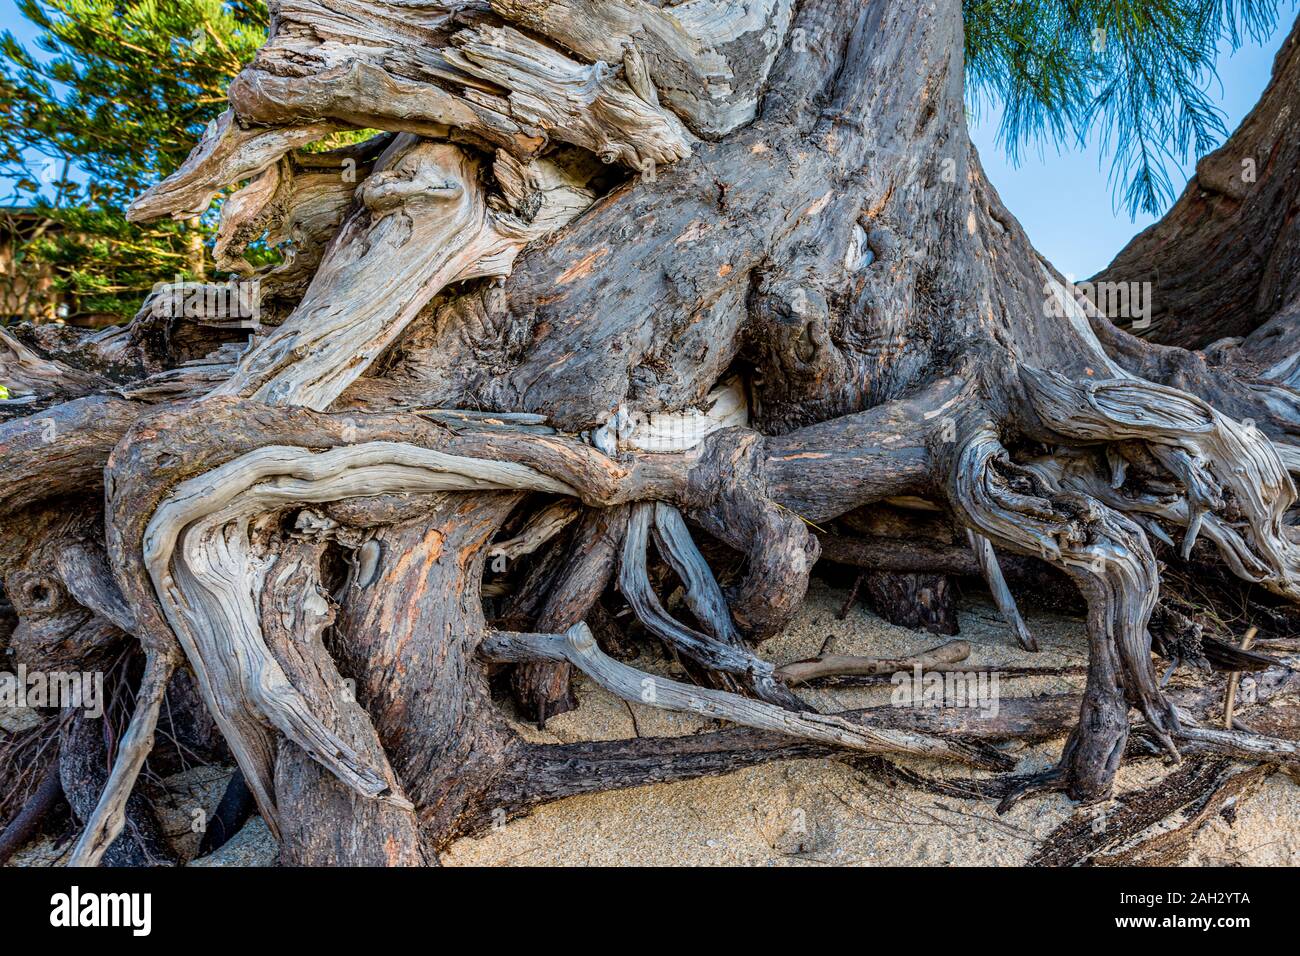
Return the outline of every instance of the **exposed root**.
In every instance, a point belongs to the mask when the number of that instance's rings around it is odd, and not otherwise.
[[[1262,761],[1295,766],[1300,765],[1300,742],[1266,736],[1245,731],[1190,725],[1185,721],[1179,732],[1180,739],[1188,742],[1194,749],[1221,754],[1249,761]]]
[[[381,774],[320,722],[270,654],[261,635],[256,601],[267,566],[253,542],[257,518],[281,507],[391,491],[428,493],[443,490],[501,490],[517,487],[563,494],[572,489],[525,466],[467,459],[409,445],[373,443],[316,454],[297,448],[263,448],[177,486],[155,512],[143,537],[145,561],[164,612],[201,681],[207,702],[218,720],[269,823],[275,820],[275,807],[269,782],[274,750],[267,723],[288,736],[345,783],[363,795],[398,801]]]
[[[747,573],[739,585],[728,595],[732,616],[751,637],[761,640],[776,633],[795,615],[806,593],[809,576],[820,550],[806,523],[796,514],[781,506],[770,494],[764,440],[755,432],[731,427],[711,437],[702,450],[699,463],[692,469],[690,496],[699,506],[691,509],[691,515],[713,536],[744,551],[748,558]]]
[[[242,355],[232,375],[213,394],[248,395],[271,404],[326,408],[387,348],[435,294],[450,282],[508,275],[516,255],[530,241],[562,225],[584,207],[579,203],[563,202],[551,195],[527,222],[507,211],[492,210],[480,181],[480,161],[465,150],[448,143],[429,143],[407,136],[397,138],[376,163],[376,171],[357,188],[360,205],[347,220],[322,259],[319,271],[291,316]]]
[[[1236,710],[1236,702],[1240,679],[1240,672],[1236,671],[1229,674],[1227,690],[1225,692],[1224,725],[1227,729],[1233,729]],[[1249,650],[1258,631],[1257,627],[1251,627],[1244,636],[1241,643],[1241,651]]]
[[[1052,430],[1077,442],[1141,442],[1182,485],[1183,506],[1176,518],[1185,528],[1183,552],[1185,558],[1200,531],[1215,526],[1214,540],[1235,573],[1290,599],[1300,601],[1300,547],[1284,532],[1284,516],[1297,500],[1296,488],[1273,443],[1255,427],[1237,422],[1186,392],[1134,379],[1111,379],[1074,382],[1055,372],[1020,369],[1035,411]]]
[[[1027,798],[1067,790],[1070,785],[1070,766],[1068,761],[1073,749],[1068,744],[1059,764],[1044,771],[1020,776],[1010,779],[996,808],[996,812],[1000,815],[1005,814],[1018,803]],[[1118,753],[1114,758],[1114,764],[1107,763],[1106,770],[1112,779],[1115,771],[1118,767]],[[1104,795],[1092,795],[1084,802],[1093,802],[1107,797],[1111,791],[1107,788]],[[1069,740],[1074,740],[1073,734]]]
[[[167,685],[179,662],[178,657],[145,648],[145,667],[136,699],[136,705],[126,731],[119,743],[116,759],[101,796],[67,862],[68,866],[95,866],[122,831],[125,822],[126,805],[144,763],[153,747],[154,735]]]
[[[627,507],[614,507],[606,509],[589,509],[583,516],[567,552],[568,560],[551,582],[545,602],[537,616],[536,629],[547,632],[562,631],[588,616],[613,576],[627,524]],[[511,677],[511,685],[516,704],[524,718],[543,726],[549,717],[574,709],[577,705],[571,686],[571,667],[566,661],[517,664]]]
[[[1073,798],[1084,800],[1104,799],[1109,793],[1128,736],[1128,703],[1139,708],[1168,751],[1177,754],[1171,735],[1178,729],[1177,716],[1159,688],[1151,660],[1147,623],[1158,594],[1158,568],[1142,530],[1125,516],[1086,496],[1048,487],[1041,478],[1013,463],[988,423],[976,424],[954,457],[950,478],[951,499],[962,518],[986,537],[1021,553],[1035,554],[1067,571],[1088,599],[1089,677],[1079,724],[1067,744],[1062,760],[1069,769],[1064,783]]]
[[[526,634],[499,631],[485,639],[480,652],[489,660],[504,662],[541,659],[566,660],[586,673],[593,681],[623,699],[670,710],[686,712],[854,750],[875,753],[905,753],[959,762],[987,769],[1007,769],[1011,761],[996,752],[977,749],[963,743],[926,734],[863,727],[838,716],[793,711],[726,692],[697,687],[645,673],[608,657],[600,650],[586,625],[579,623],[563,634]]]
[[[982,573],[1002,616],[1015,632],[1017,640],[1022,649],[1031,652],[1038,652],[1038,645],[1023,619],[1003,575],[1002,570],[990,541],[968,528],[967,537]]]
[[[743,640],[732,619],[728,604],[710,568],[694,542],[680,512],[675,506],[658,501],[654,506],[654,538],[660,554],[674,570],[685,586],[685,601],[691,612],[712,637],[728,645],[743,647]]]
[[[147,221],[167,216],[181,220],[200,215],[224,187],[254,177],[271,166],[290,150],[321,139],[337,128],[333,123],[321,122],[292,126],[246,128],[238,122],[233,111],[228,110],[209,124],[200,141],[178,170],[137,197],[128,210],[128,217],[134,221]]]
[[[53,397],[64,399],[88,393],[105,384],[98,377],[70,367],[64,363],[44,358],[15,338],[6,329],[0,328],[0,379],[8,392],[7,407],[36,402]]]
[[[414,863],[493,811],[493,789],[512,780],[511,808],[574,792],[724,770],[779,754],[912,754],[1005,771],[1013,762],[989,742],[1056,737],[1079,712],[1057,769],[997,784],[1009,802],[1034,789],[1061,788],[1083,802],[1105,799],[1131,740],[1295,765],[1300,744],[1179,713],[1155,677],[1148,628],[1160,582],[1150,540],[1213,541],[1235,574],[1300,601],[1300,544],[1282,522],[1296,499],[1295,394],[1270,384],[1259,392],[1277,445],[1243,423],[1248,389],[1223,408],[1129,375],[1106,352],[1118,345],[1040,263],[983,178],[962,126],[961,3],[872,2],[846,16],[841,3],[758,0],[741,4],[502,0],[446,5],[372,0],[362,36],[339,27],[341,13],[308,0],[277,9],[275,34],[230,87],[230,106],[179,170],[132,205],[131,219],[198,216],[221,189],[247,181],[225,206],[216,252],[224,266],[254,272],[242,250],[269,229],[272,242],[302,227],[301,257],[275,272],[287,317],[242,347],[227,310],[179,352],[144,341],[173,334],[149,301],[129,331],[85,338],[76,350],[121,381],[124,399],[82,399],[0,427],[0,518],[105,493],[106,559],[28,513],[33,538],[60,552],[48,579],[66,583],[66,607],[25,567],[4,561],[31,598],[20,608],[27,645],[80,652],[135,635],[146,653],[145,677],[112,771],[72,859],[94,864],[123,827],[125,802],[152,743],[166,682],[185,655],[255,802],[293,861]],[[953,666],[968,650],[953,644],[904,661],[821,659],[777,671],[745,644],[780,632],[801,605],[820,546],[809,527],[882,500],[952,506],[975,553],[935,555],[982,573],[1022,646],[1034,648],[994,549],[1039,558],[1070,575],[1088,600],[1089,677],[1084,697],[1010,702],[980,726],[969,713],[880,711],[864,721],[809,712],[781,680]],[[570,665],[622,698],[745,725],[689,741],[533,748],[514,736],[492,702],[481,657],[520,665],[513,678],[539,721],[567,702]],[[640,621],[713,688],[650,676],[602,654],[583,621],[606,587],[621,549],[618,583]],[[104,384],[0,338],[0,356],[27,409]],[[537,552],[512,614],[540,633],[486,633],[480,582],[493,540],[507,561]],[[299,148],[342,125],[388,131],[342,159],[360,160],[362,177],[309,181]],[[740,584],[723,591],[682,516],[745,556]],[[647,547],[652,531],[699,630],[671,617],[652,587]],[[561,496],[515,534],[501,531],[526,491]],[[424,415],[320,414],[397,403],[436,406]],[[1027,308],[1049,290],[1068,308],[1031,325]],[[327,847],[312,834],[315,813],[351,828]],[[441,405],[468,403],[508,411],[491,418]],[[344,673],[358,680],[359,700],[336,698]],[[705,136],[736,132],[727,142],[697,143],[677,117]],[[905,604],[926,591],[915,578],[897,590]],[[667,189],[642,188],[675,162]],[[1130,736],[1130,706],[1147,722]],[[174,402],[141,416],[140,401]]]
[[[359,795],[394,800],[377,775],[336,739],[277,673],[258,636],[254,609],[244,596],[263,587],[265,519],[302,504],[392,493],[526,489],[609,504],[630,496],[678,496],[708,528],[737,515],[753,549],[775,532],[791,546],[758,573],[758,592],[788,593],[790,579],[806,582],[806,567],[788,556],[807,558],[807,525],[773,503],[759,478],[729,482],[719,476],[762,476],[762,444],[740,429],[710,439],[703,454],[689,466],[671,456],[636,456],[618,463],[558,436],[489,431],[439,438],[457,454],[404,442],[366,442],[319,452],[248,437],[255,450],[187,479],[161,499],[141,538],[153,588],[197,671],[208,676],[204,697],[227,720],[222,730],[245,751],[240,764],[273,827],[276,811],[266,773],[274,741],[266,724],[301,746]],[[1092,656],[1082,722],[1068,743],[1060,772],[1025,784],[1066,788],[1079,799],[1100,799],[1107,793],[1128,735],[1127,705],[1136,703],[1167,750],[1180,738],[1191,746],[1290,762],[1293,752],[1267,738],[1234,732],[1225,739],[1183,730],[1155,683],[1144,626],[1155,599],[1155,563],[1141,529],[1112,508],[1069,487],[1067,472],[1014,464],[990,429],[976,428],[961,446],[953,489],[982,538],[1044,559],[1069,572],[1089,597]],[[793,713],[774,670],[744,647],[726,602],[674,505],[650,500],[631,505],[632,520],[623,541],[623,590],[648,626],[713,674],[731,674],[778,706],[673,682],[667,699],[673,706],[834,746],[873,752],[908,752],[1005,767],[1006,761],[947,739],[857,737],[836,718]],[[685,627],[662,610],[644,567],[651,525],[664,555],[687,586],[688,605],[709,635]],[[644,676],[637,671],[606,673],[605,657],[588,655],[586,642],[556,650],[552,631],[545,648],[510,659],[532,665],[553,663],[594,669],[616,693],[639,700]],[[243,659],[260,661],[253,686],[235,673],[222,674],[221,633],[247,643]],[[303,426],[295,416],[337,426],[337,417],[284,411],[286,433]],[[530,545],[553,525],[549,512],[515,543]],[[389,426],[351,420],[349,437],[366,437]],[[339,440],[327,428],[318,445],[328,446]],[[567,518],[573,506],[556,506],[555,518]],[[120,612],[103,597],[91,597],[112,613]],[[652,677],[654,693],[662,697],[664,682]]]
[[[532,515],[518,534],[507,540],[494,543],[488,555],[493,559],[500,558],[509,563],[536,551],[558,534],[579,515],[579,507],[571,501],[561,499]]]
[[[646,628],[666,642],[672,648],[708,670],[735,676],[759,698],[780,706],[800,710],[806,709],[774,675],[774,665],[758,657],[739,643],[726,643],[718,638],[703,634],[678,622],[665,611],[650,585],[646,564],[647,539],[651,520],[656,510],[655,503],[640,503],[632,506],[620,563],[619,588]],[[687,571],[696,579],[697,595],[702,584],[697,574]],[[679,539],[678,558],[685,554]]]
[[[337,866],[352,865],[418,866],[424,862],[417,817],[389,763],[370,716],[356,701],[324,645],[322,634],[334,623],[334,608],[320,584],[320,563],[330,533],[311,531],[291,536],[272,563],[260,596],[260,623],[267,645],[293,687],[301,694],[313,717],[358,755],[356,763],[371,767],[382,777],[386,799],[373,800],[328,767],[322,770],[314,751],[300,747],[290,734],[278,740],[274,776],[281,861],[287,865]],[[316,819],[347,818],[352,824],[346,839],[320,834]]]

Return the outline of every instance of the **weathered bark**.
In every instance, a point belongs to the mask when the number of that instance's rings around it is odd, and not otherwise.
[[[769,759],[837,752],[904,753],[1006,771],[1012,761],[987,743],[1071,733],[1058,769],[999,787],[1010,799],[1046,785],[1088,802],[1108,797],[1138,710],[1141,734],[1165,748],[1295,764],[1299,747],[1286,737],[1201,727],[1157,681],[1148,627],[1162,583],[1150,538],[1182,545],[1171,560],[1212,560],[1288,602],[1300,599],[1300,551],[1289,523],[1300,462],[1300,399],[1280,373],[1269,382],[1118,330],[1043,263],[985,178],[965,130],[960,4],[785,2],[405,4],[280,0],[270,41],[230,88],[231,107],[178,172],[137,201],[133,217],[196,216],[221,188],[247,182],[224,206],[217,253],[227,267],[249,271],[241,250],[261,234],[294,242],[290,261],[267,271],[268,320],[249,337],[226,313],[184,323],[151,299],[128,329],[23,354],[31,394],[0,423],[5,586],[21,619],[13,643],[35,659],[75,662],[134,638],[147,658],[136,709],[72,859],[94,864],[120,836],[172,672],[186,662],[287,862],[415,864],[488,823],[567,794],[715,773]],[[945,574],[980,574],[1024,647],[1034,646],[1012,594],[1022,581],[1073,581],[1088,606],[1088,687],[1081,699],[1003,703],[997,726],[904,709],[843,716],[812,711],[751,644],[777,633],[797,612],[821,551],[866,568],[897,619],[951,632]],[[518,738],[488,691],[488,673],[507,664],[521,714],[539,722],[570,706],[573,667],[616,696],[749,726],[682,740],[534,746]],[[615,581],[639,628],[681,659],[693,684],[649,675],[602,651],[590,634]],[[299,150],[338,125],[378,128],[386,135],[336,155]],[[1300,181],[1280,162],[1265,171],[1283,193]],[[1229,312],[1246,316],[1260,289],[1243,289]],[[77,363],[112,376],[117,392],[78,374]],[[1286,54],[1264,111],[1292,72]]]
[[[1182,860],[1188,843],[1213,816],[1244,800],[1273,770],[1266,766],[1239,768],[1227,759],[1195,758],[1157,785],[1128,795],[1124,803],[1113,811],[1091,819],[1074,817],[1049,835],[1028,862],[1031,866],[1126,865],[1157,866],[1177,865]],[[1173,827],[1161,827],[1166,819],[1181,815],[1183,820]]]
[[[585,58],[623,65],[626,82],[647,102],[662,101],[701,135],[718,138],[755,116],[759,92],[779,49],[771,37],[784,35],[793,5],[789,0],[772,0],[742,5],[709,0],[666,11],[640,0],[552,3],[541,0],[493,0],[492,9],[508,19],[548,37]]]
[[[478,588],[490,539],[517,500],[510,494],[443,496],[418,523],[377,528],[368,540],[378,550],[373,565],[360,565],[348,583],[340,612],[338,654],[342,671],[356,680],[358,702],[368,711],[391,762],[417,807],[432,847],[439,850],[451,834],[461,831],[463,817],[480,813],[484,783],[499,771],[511,740],[499,710],[491,702],[485,674],[474,656],[486,628]]]
[[[280,823],[281,862],[295,865],[419,865],[424,861],[413,807],[367,800],[332,777],[293,742],[281,738],[275,766],[275,794]],[[291,681],[330,730],[380,770],[391,793],[401,794],[401,787],[387,762],[383,747],[366,711],[356,702],[320,638],[334,614],[319,584],[319,567],[324,541],[301,541],[282,550],[265,582],[260,611],[269,648]],[[319,827],[318,820],[351,819],[352,825],[344,830]]]

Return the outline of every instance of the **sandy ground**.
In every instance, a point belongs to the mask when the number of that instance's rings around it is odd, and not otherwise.
[[[990,802],[963,801],[880,780],[830,760],[802,760],[747,769],[722,777],[572,798],[542,808],[487,835],[458,841],[443,860],[448,865],[919,865],[1021,865],[1043,837],[1076,811],[1064,796],[1034,798],[999,818]],[[787,631],[762,647],[762,655],[780,664],[825,652],[900,657],[932,647],[943,639],[891,625],[857,605],[843,622],[835,617],[846,595],[815,580],[803,611]],[[1278,773],[1249,801],[1231,826],[1218,816],[1197,837],[1189,863],[1300,864],[1300,786]],[[1082,620],[1046,614],[1028,616],[1042,649],[1036,656],[1021,652],[990,602],[978,595],[962,602],[959,638],[972,644],[972,665],[1051,667],[1086,663]],[[697,731],[705,723],[687,716],[664,714],[618,701],[588,684],[579,684],[580,709],[550,721],[546,735],[521,726],[535,740],[562,741]],[[825,711],[888,703],[892,689],[887,685],[869,689],[800,692]],[[1004,679],[999,690],[1006,697],[1065,692],[1082,686],[1082,678]],[[1051,765],[1059,754],[1060,742],[1014,749],[1021,772]],[[1118,789],[1131,790],[1152,784],[1166,772],[1156,761],[1122,770]],[[911,766],[937,776],[962,772],[918,761]],[[654,661],[639,661],[637,665],[654,670]]]
[[[956,800],[870,776],[831,760],[801,760],[742,770],[726,776],[566,799],[477,837],[458,841],[443,858],[446,865],[743,865],[766,866],[873,865],[1018,865],[1024,863],[1044,836],[1077,811],[1063,795],[1031,799],[998,818],[991,802]],[[1196,836],[1188,864],[1300,865],[1300,786],[1283,774],[1275,774],[1239,809],[1231,823],[1217,814]],[[888,624],[859,606],[843,622],[835,617],[845,594],[815,580],[802,613],[786,632],[764,645],[761,654],[779,664],[827,652],[901,657],[933,646],[942,640]],[[1043,650],[1035,656],[1023,653],[987,598],[977,595],[962,601],[960,638],[972,644],[971,665],[1051,666],[1084,664],[1082,620],[1047,614],[1027,615]],[[627,704],[583,681],[578,686],[579,710],[551,720],[545,733],[518,724],[519,732],[534,740],[552,742],[693,733],[713,726],[695,717]],[[167,830],[189,855],[198,843],[192,826],[196,807],[212,811],[228,773],[217,768],[199,768],[165,781],[169,796],[160,809]],[[275,861],[276,845],[258,817],[214,856],[190,864],[212,866],[267,865]],[[887,685],[867,689],[803,691],[811,702],[826,711],[888,703],[892,688]],[[1082,678],[1002,679],[999,689],[1003,697],[1065,692],[1081,686]],[[1168,771],[1157,761],[1143,761],[1120,772],[1120,793],[1152,784]],[[1060,742],[1012,749],[1022,771],[1050,766],[1060,750]],[[67,849],[43,840],[13,862],[40,865],[56,861]],[[634,663],[647,670],[672,674],[662,659],[646,657]],[[961,773],[951,768],[917,763],[912,766],[935,776]]]

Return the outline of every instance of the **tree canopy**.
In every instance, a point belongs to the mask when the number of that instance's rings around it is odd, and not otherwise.
[[[40,32],[32,50],[7,31],[0,38],[0,173],[13,204],[33,207],[57,225],[20,242],[14,265],[53,273],[53,290],[69,295],[79,315],[129,316],[153,284],[176,277],[201,278],[216,211],[203,222],[131,225],[122,213],[129,200],[179,165],[207,124],[225,108],[225,87],[265,38],[269,14],[263,0],[18,0],[19,10]],[[1158,212],[1174,198],[1170,166],[1211,149],[1226,133],[1221,115],[1207,95],[1219,42],[1266,37],[1275,24],[1278,0],[964,0],[968,97],[976,107],[1002,104],[1001,140],[1014,160],[1029,146],[1085,139],[1095,132],[1111,156],[1115,197],[1131,212]]]
[[[1096,131],[1104,152],[1112,155],[1111,177],[1117,200],[1130,212],[1160,213],[1176,196],[1169,167],[1210,151],[1227,133],[1222,114],[1207,94],[1222,39],[1235,49],[1248,37],[1260,42],[1276,25],[1278,0],[966,0],[963,4],[968,97],[1002,103],[1001,139],[1014,161],[1026,146],[1086,139]]]

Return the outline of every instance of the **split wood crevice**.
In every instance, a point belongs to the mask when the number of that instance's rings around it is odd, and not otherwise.
[[[186,317],[153,295],[130,326],[72,340],[29,329],[0,355],[22,394],[0,423],[5,588],[19,621],[10,645],[31,667],[85,661],[131,637],[145,653],[133,714],[71,860],[96,864],[121,836],[171,681],[189,676],[289,863],[423,864],[455,838],[560,796],[693,777],[790,756],[903,754],[1010,772],[1002,742],[1070,734],[1057,769],[1007,781],[1004,803],[1048,787],[1087,803],[1109,798],[1124,751],[1147,739],[1173,760],[1185,752],[1288,765],[1300,761],[1294,737],[1215,727],[1160,686],[1150,648],[1163,571],[1152,542],[1180,545],[1170,561],[1213,561],[1284,602],[1300,601],[1300,549],[1287,518],[1296,502],[1300,400],[1289,387],[1121,332],[1041,261],[984,177],[964,129],[960,3],[751,2],[493,3],[466,9],[328,0],[280,0],[272,38],[230,89],[231,104],[180,169],[137,201],[134,217],[195,216],[228,186],[216,252],[222,267],[253,276],[242,252],[256,240],[290,243],[284,263],[264,270],[251,337],[236,308]],[[1004,720],[903,708],[819,714],[752,645],[780,631],[799,609],[824,543],[833,558],[847,547],[825,528],[900,509],[930,522],[904,549],[869,559],[915,596],[920,574],[979,573],[1023,648],[1036,646],[1012,593],[1027,558],[1072,578],[1087,604],[1088,685],[1081,700],[1003,701]],[[695,738],[529,745],[511,729],[488,683],[505,666],[520,713],[538,721],[572,706],[572,671],[625,699],[739,725]],[[619,660],[606,608],[615,586],[641,628],[681,662],[691,683],[644,673]],[[347,126],[384,130],[370,142],[323,154],[302,147]],[[663,595],[680,582],[682,614]]]

